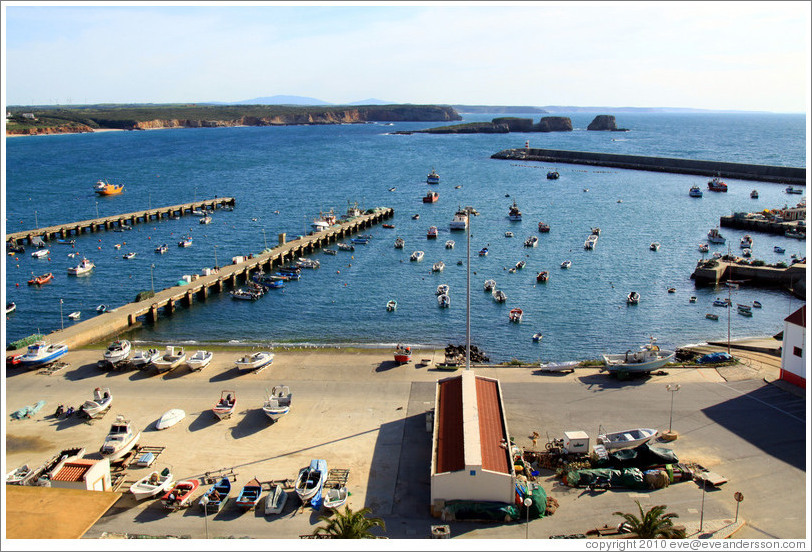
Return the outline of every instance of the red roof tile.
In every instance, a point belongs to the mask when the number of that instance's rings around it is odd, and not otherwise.
[[[476,387],[482,462],[482,468],[501,473],[508,473],[508,461],[506,449],[499,445],[503,442],[507,443],[507,438],[505,434],[499,394],[498,381],[476,377]]]
[[[462,470],[465,466],[464,453],[464,441],[462,415],[462,377],[458,377],[439,382],[439,393],[437,409],[438,427],[437,457],[435,463],[436,473],[442,473]]]
[[[61,470],[51,477],[52,480],[61,481],[78,482],[82,481],[86,473],[97,461],[91,460],[77,459],[77,460],[65,463]]]

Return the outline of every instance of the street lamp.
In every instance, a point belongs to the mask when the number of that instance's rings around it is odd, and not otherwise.
[[[38,219],[37,212],[36,210],[34,211],[35,217],[35,228],[38,229]]]
[[[526,497],[523,502],[524,505],[526,509],[526,539],[530,538],[529,537],[529,511],[530,507],[532,504],[532,499],[528,497]]]
[[[151,282],[151,289],[154,296],[154,273],[153,275],[154,264],[151,264],[150,266]]]
[[[100,219],[98,206],[98,202],[96,199],[95,204],[96,212],[97,218],[96,216],[97,220],[99,217]]]
[[[666,388],[671,394],[671,403],[669,421],[669,428],[667,432],[663,436],[668,440],[673,440],[677,438],[678,434],[672,431],[673,410],[674,398],[675,393],[680,390],[681,387],[680,384],[667,384]]]
[[[207,515],[207,506],[209,499],[207,495],[201,497],[199,502],[202,507],[204,511],[205,529],[205,538],[208,539]]]
[[[265,249],[266,251],[268,248],[267,244],[266,231],[263,227],[262,229],[263,237],[264,241]]]
[[[60,312],[61,326],[62,330],[64,330],[64,326],[63,311],[62,307],[63,303],[63,299],[61,297],[60,300]]]

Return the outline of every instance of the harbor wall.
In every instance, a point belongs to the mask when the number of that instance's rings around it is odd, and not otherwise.
[[[591,152],[529,148],[515,148],[494,153],[491,158],[500,159],[549,162],[600,166],[624,169],[639,170],[726,178],[800,185],[806,185],[806,169],[802,168],[702,160]]]
[[[806,268],[805,263],[797,263],[785,268],[780,268],[769,266],[753,266],[738,264],[734,262],[718,260],[713,267],[708,261],[699,261],[691,277],[699,285],[715,285],[724,280],[746,280],[746,285],[785,288],[796,296],[805,298]]]

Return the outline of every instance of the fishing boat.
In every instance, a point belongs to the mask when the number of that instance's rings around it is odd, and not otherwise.
[[[155,252],[159,254],[163,254],[167,252],[168,251],[168,247],[165,243],[160,246],[156,248],[155,247]]]
[[[713,177],[708,183],[708,190],[716,192],[728,192],[728,187],[726,183],[722,181],[719,177]]]
[[[81,316],[81,311],[75,311],[68,314],[68,318],[71,320],[78,320]]]
[[[135,252],[129,252],[123,255],[123,259],[128,260],[133,258],[137,255],[136,254]]]
[[[323,253],[329,255],[337,255],[337,250],[325,248],[324,250],[323,248]]]
[[[689,192],[689,196],[692,197],[703,197],[703,193],[700,187],[695,185],[690,188]]]
[[[561,263],[561,268],[564,269],[568,269],[570,268],[572,264],[571,262],[572,261],[566,260]]]
[[[136,432],[132,427],[131,422],[122,415],[118,415],[112,424],[110,429],[100,450],[102,456],[108,459],[111,463],[122,458],[136,445],[139,440],[141,435],[140,431]]]
[[[16,311],[16,303],[12,302],[7,302],[6,307],[6,313],[7,315],[12,313]]]
[[[326,460],[320,459],[313,459],[307,467],[300,469],[295,486],[295,490],[303,504],[321,492],[325,480],[327,476],[327,464]]]
[[[394,229],[396,225],[388,223],[385,223],[381,225],[383,226],[381,227],[389,229]]]
[[[320,268],[320,263],[318,260],[306,258],[299,258],[296,263],[297,268],[316,269]],[[354,241],[357,238],[353,238]]]
[[[219,419],[227,419],[233,414],[236,404],[236,390],[223,390],[221,393],[221,398],[211,410]]]
[[[430,226],[427,232],[427,239],[436,239],[438,234],[438,228],[435,226]]]
[[[720,244],[724,244],[726,240],[720,232],[718,228],[712,228],[707,235],[709,242],[714,243]]]
[[[537,275],[536,280],[537,278],[537,282],[542,283],[544,283],[548,281],[549,277],[548,271],[540,271]]]
[[[73,267],[68,267],[66,272],[70,275],[80,275],[85,274],[89,272],[95,267],[94,263],[86,258],[83,258],[81,262],[77,265]]]
[[[432,265],[432,271],[435,272],[441,272],[445,269],[445,265],[443,261],[438,261]]]
[[[237,497],[235,503],[238,509],[245,511],[253,510],[257,505],[261,498],[262,490],[262,486],[259,480],[255,477],[244,486]]]
[[[506,238],[512,238],[514,237],[514,233],[511,231],[506,231],[504,235],[505,235]]]
[[[658,251],[660,248],[660,243],[658,242],[652,242],[650,245],[650,249],[653,251]]]
[[[699,244],[698,249],[701,252],[705,253],[709,251],[709,245],[706,243],[701,243],[703,244]]]
[[[446,308],[450,307],[450,296],[446,294],[442,294],[438,296],[437,295],[438,306],[441,308]]]
[[[524,245],[526,247],[536,247],[538,243],[538,237],[534,236],[530,236],[525,240]]]
[[[540,342],[543,336],[541,332],[536,332],[538,333],[533,334],[532,339],[535,342]]]
[[[478,254],[480,255],[478,256],[487,256],[489,252],[489,249],[486,247],[480,250]]]
[[[742,249],[742,256],[746,258],[751,257],[752,255],[752,250],[749,248],[746,248]]]
[[[354,251],[355,249],[353,245],[352,244],[342,243],[337,243],[337,246],[339,250],[346,251]]]
[[[759,301],[755,300],[753,302],[753,307],[756,308],[762,308],[762,304]]]
[[[405,245],[405,241],[403,238],[399,237],[395,240],[394,244],[394,248],[397,249],[403,249]]]
[[[68,352],[68,346],[64,344],[52,344],[50,345],[43,341],[39,341],[28,346],[27,352],[22,355],[19,360],[19,364],[25,368],[29,368],[40,367],[54,362]]]
[[[390,312],[395,311],[397,308],[397,301],[395,300],[389,300],[386,305],[386,310]]]
[[[199,371],[209,365],[213,357],[213,353],[210,351],[201,350],[197,350],[192,356],[187,358],[187,364],[191,370]]]
[[[262,293],[253,290],[241,288],[239,289],[230,291],[229,293],[234,300],[242,300],[253,301],[257,300],[262,297]]]
[[[526,265],[526,261],[522,260],[519,260],[514,267],[516,270],[520,270],[524,268]]]
[[[606,354],[602,355],[605,367],[600,370],[612,373],[623,372],[647,373],[660,368],[674,359],[675,355],[675,351],[662,350],[653,342],[657,341],[652,337],[649,344],[643,345],[636,353],[629,350],[624,353],[618,354]]]
[[[94,192],[100,196],[115,195],[121,194],[124,190],[124,185],[116,185],[100,179],[94,186]]]
[[[82,406],[81,409],[87,417],[94,418],[106,412],[111,406],[113,398],[109,388],[105,388],[103,389],[98,387],[94,389],[93,395],[93,399],[85,401]]]
[[[639,293],[635,291],[632,291],[628,294],[627,299],[627,304],[638,304],[639,302],[640,297]]]
[[[131,364],[136,367],[145,367],[151,364],[161,356],[160,352],[156,348],[145,350],[139,350],[135,352],[130,360]]]
[[[438,192],[434,191],[429,191],[422,199],[423,204],[424,203],[433,203],[438,201],[439,196]]]
[[[752,237],[748,234],[745,234],[740,240],[740,246],[742,249],[747,248],[751,248],[752,250],[753,241]]]
[[[549,171],[545,177],[549,180],[554,180],[559,179],[560,175],[557,171]]]
[[[802,194],[804,193],[803,189],[799,188],[796,188],[792,186],[790,186],[785,189],[785,193],[792,194]]]
[[[266,392],[266,398],[264,403],[262,409],[266,416],[273,422],[275,422],[285,415],[289,413],[291,407],[292,393],[287,385],[278,385],[273,387],[270,393]]]
[[[436,172],[434,168],[433,167],[431,171],[427,176],[427,181],[426,179],[427,184],[439,184],[440,180],[439,174]]]
[[[265,498],[265,515],[278,515],[283,511],[287,500],[287,493],[281,484],[275,484]]]
[[[506,294],[501,290],[494,289],[492,293],[492,297],[499,303],[503,303],[506,302],[507,298]]]
[[[449,225],[450,231],[464,231],[468,226],[468,211],[460,208],[454,215]]]
[[[185,362],[187,356],[182,347],[176,346],[166,346],[164,354],[152,361],[153,364],[159,373],[172,370],[181,364]]]
[[[144,477],[135,483],[132,484],[129,490],[136,500],[140,501],[166,492],[173,482],[173,476],[169,467],[160,472],[154,471]]]
[[[186,415],[184,410],[180,409],[171,409],[166,412],[155,422],[155,430],[164,430],[175,425],[185,418]]]
[[[182,238],[178,243],[178,247],[189,247],[193,244],[193,240],[191,236],[190,236]]]
[[[749,305],[738,305],[738,306],[737,310],[738,314],[748,317],[752,317],[752,313],[751,306]]]
[[[596,439],[597,444],[603,445],[606,450],[614,450],[626,448],[633,448],[649,441],[657,436],[658,431],[650,428],[637,428],[610,433],[599,433]]]
[[[523,315],[522,309],[518,308],[512,308],[509,313],[509,321],[517,323],[521,322]]]
[[[753,189],[750,194],[750,197],[753,199],[758,199],[759,197],[759,193],[757,189]]]
[[[691,303],[695,303],[697,302],[697,298],[696,296],[692,296],[689,298],[689,302]]]
[[[777,253],[781,254],[785,253],[785,249],[781,247],[776,245],[775,247],[774,245],[774,252]]]
[[[491,279],[489,279],[484,282],[483,288],[485,292],[491,292],[495,289],[496,285],[496,284],[495,280]]]
[[[508,219],[511,221],[522,221],[522,214],[517,205],[515,199],[512,204],[509,208]]]
[[[224,476],[205,492],[200,499],[199,504],[204,510],[206,514],[216,514],[227,501],[232,489],[231,481],[228,476]]]
[[[368,244],[369,240],[370,239],[362,237],[358,236],[360,237],[354,237],[350,239],[351,243],[364,245]]]
[[[445,243],[445,248],[448,249],[453,249],[455,245],[455,241],[453,240],[447,240]]]
[[[328,488],[324,494],[324,500],[323,505],[325,508],[338,509],[346,503],[349,494],[346,486],[337,483],[334,487]]]
[[[731,303],[729,299],[723,299],[717,298],[712,302],[713,306],[727,307],[731,306]]]
[[[413,252],[410,257],[410,261],[418,262],[422,260],[424,256],[424,252],[419,250]]]
[[[238,369],[242,371],[252,371],[261,369],[271,364],[274,359],[274,353],[267,351],[258,351],[240,358],[235,361],[235,364]]]
[[[708,319],[715,320],[715,321],[719,319],[719,316],[715,314],[709,313],[708,313],[704,316]]]
[[[394,359],[396,363],[401,364],[405,364],[411,361],[412,355],[411,351],[411,347],[406,345],[398,344],[395,349],[394,354]]]
[[[449,294],[450,292],[450,286],[446,284],[440,284],[439,286],[438,284],[436,291],[436,295]]]
[[[116,340],[109,345],[103,354],[103,359],[113,364],[126,360],[129,356],[131,351],[131,343],[127,340]]]
[[[168,492],[161,497],[161,501],[165,507],[170,510],[176,510],[186,506],[192,496],[199,486],[199,481],[195,479],[176,482]]]
[[[45,273],[47,274],[40,275],[28,280],[28,285],[42,285],[49,282],[53,280],[53,273]]]

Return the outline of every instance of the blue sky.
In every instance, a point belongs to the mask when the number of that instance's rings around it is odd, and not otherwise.
[[[338,103],[374,98],[399,103],[669,107],[806,112],[810,102],[810,2],[547,2],[370,4],[333,6],[248,3],[223,5],[111,3],[85,5],[3,2],[4,97],[6,104],[234,101],[271,95],[301,95]]]

